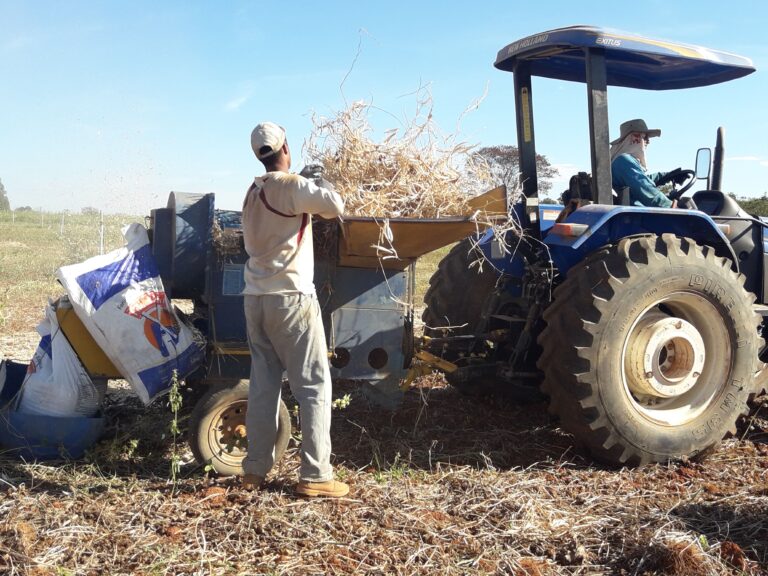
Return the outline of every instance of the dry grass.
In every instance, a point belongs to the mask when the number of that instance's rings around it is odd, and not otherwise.
[[[355,102],[332,117],[313,116],[314,130],[305,147],[305,154],[311,162],[323,166],[325,176],[345,199],[345,211],[348,215],[389,218],[438,218],[446,216],[471,215],[474,211],[465,204],[470,198],[495,186],[485,160],[471,153],[474,147],[458,140],[456,135],[442,135],[433,121],[430,96],[422,90],[417,93],[417,105],[414,117],[403,121],[402,127],[388,130],[380,142],[374,141],[369,116],[373,108],[367,102]]]
[[[99,215],[85,215],[31,212],[13,214],[0,211],[0,333],[22,332],[33,329],[40,320],[49,296],[57,296],[63,292],[55,278],[55,271],[61,266],[82,261],[99,253],[101,221]],[[144,220],[142,218],[117,215],[104,216],[104,250],[108,251],[123,245],[121,228],[131,222]]]
[[[26,464],[0,459],[0,481],[4,494],[0,507],[0,570],[7,574],[333,574],[670,574],[679,575],[766,574],[768,558],[768,445],[767,422],[758,418],[744,440],[731,440],[706,462],[621,470],[601,469],[582,459],[540,406],[514,406],[501,399],[468,401],[435,379],[427,379],[406,395],[403,406],[392,414],[370,406],[351,384],[339,383],[334,394],[353,394],[350,407],[334,413],[333,430],[336,473],[353,487],[349,497],[337,502],[305,501],[292,496],[299,460],[294,446],[261,492],[243,492],[233,480],[211,478],[190,463],[175,487],[168,478],[169,443],[162,435],[171,417],[163,405],[146,409],[115,391],[110,395],[108,434],[84,462],[56,465]]]
[[[600,467],[583,458],[541,405],[518,406],[503,398],[467,399],[434,376],[421,379],[405,396],[401,408],[391,413],[369,405],[353,383],[336,383],[334,395],[352,394],[351,405],[333,414],[334,465],[338,476],[353,485],[350,497],[337,502],[305,501],[291,495],[299,467],[295,444],[261,492],[243,492],[233,480],[210,477],[184,449],[182,474],[175,485],[170,476],[170,409],[160,402],[147,408],[113,384],[106,406],[107,430],[101,442],[80,462],[24,463],[7,454],[0,455],[0,573],[13,575],[164,574],[512,574],[522,576],[570,574],[679,575],[768,574],[768,406],[757,407],[750,422],[706,461],[617,470]],[[17,230],[29,250],[3,254],[3,265],[19,271],[43,250],[35,241],[45,235],[48,251],[61,251],[62,238]],[[16,330],[2,329],[2,356],[29,357],[37,340],[24,323]],[[423,259],[420,272],[426,279],[441,255],[436,253]],[[37,312],[14,304],[11,318],[37,318]],[[189,415],[196,394],[186,392],[182,417]],[[3,277],[7,290],[17,290],[15,283]],[[25,282],[24,274],[17,273],[14,281]]]
[[[431,96],[424,88],[415,93],[417,102],[414,116],[403,120],[400,128],[389,129],[380,141],[374,141],[370,117],[374,108],[366,102],[354,102],[331,117],[312,116],[314,129],[304,149],[309,162],[322,166],[324,178],[331,182],[344,199],[346,215],[380,218],[380,240],[376,247],[380,254],[397,256],[396,242],[386,218],[411,218],[432,219],[453,216],[464,216],[476,223],[478,232],[491,229],[499,245],[510,253],[517,247],[508,245],[508,238],[521,238],[525,231],[512,213],[503,218],[471,207],[468,202],[474,197],[499,185],[484,158],[473,152],[475,146],[459,141],[458,133],[444,136],[433,121]],[[518,189],[507,192],[512,202],[522,191]],[[478,255],[475,265],[482,267],[485,260]]]

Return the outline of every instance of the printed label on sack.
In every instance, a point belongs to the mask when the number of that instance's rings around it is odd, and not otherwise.
[[[157,291],[143,292],[134,302],[126,306],[124,313],[144,321],[144,335],[148,342],[166,358],[171,355],[169,345],[175,350],[179,342],[180,332],[180,326],[168,304],[166,293]]]

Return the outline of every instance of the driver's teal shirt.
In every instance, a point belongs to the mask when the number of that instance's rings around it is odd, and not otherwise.
[[[656,187],[656,183],[665,173],[647,173],[637,159],[632,155],[625,153],[616,157],[611,164],[612,180],[612,186],[617,192],[626,187],[630,188],[630,201],[632,205],[638,206],[661,207],[672,207],[672,202]]]

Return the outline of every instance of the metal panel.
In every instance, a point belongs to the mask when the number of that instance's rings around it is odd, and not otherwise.
[[[515,103],[517,118],[517,138],[519,157],[520,173],[524,195],[528,197],[537,197],[538,191],[535,139],[532,104],[532,95],[530,63],[521,61],[516,64],[514,71]]]
[[[592,196],[598,204],[613,204],[611,169],[610,165],[608,113],[605,53],[603,49],[588,49],[586,59],[588,101],[592,171]]]
[[[381,380],[393,374],[399,378],[404,375],[404,356],[402,348],[404,333],[404,315],[396,310],[383,310],[352,308],[341,308],[332,313],[332,324],[334,335],[331,345],[334,349],[343,349],[349,352],[349,361],[344,367],[332,367],[332,374],[334,378]],[[375,365],[370,364],[373,358]]]
[[[547,31],[518,40],[500,50],[494,65],[498,69],[512,71],[520,60],[530,61],[533,75],[571,81],[584,82],[585,74],[584,49],[603,48],[607,54],[607,75],[609,85],[652,90],[678,89],[709,85],[742,77],[756,71],[749,58],[698,46],[670,42],[666,40],[647,38],[624,32],[587,26],[575,26]]]
[[[181,298],[193,298],[203,294],[207,251],[210,249],[214,212],[213,208],[214,194],[191,194],[172,192],[167,205],[176,215],[173,234],[175,239],[171,286],[174,297]]]
[[[405,219],[401,218],[381,219],[354,217],[346,218],[341,226],[342,236],[339,245],[340,264],[354,261],[351,257],[370,258],[370,265],[365,267],[378,268],[392,264],[392,260],[401,260],[401,270],[417,257],[462,239],[477,230],[479,224],[468,216],[436,219]],[[504,195],[497,193],[491,196],[482,196],[475,199],[479,206],[490,206],[495,209],[502,204],[506,215],[506,200]]]
[[[730,258],[738,267],[738,261],[727,239],[710,216],[698,211],[656,208],[615,206],[600,204],[592,204],[581,208],[569,215],[567,222],[588,225],[587,231],[579,237],[560,236],[550,232],[544,239],[550,250],[550,256],[561,274],[566,273],[571,267],[584,260],[588,254],[605,245],[616,243],[622,238],[639,234],[653,234],[660,235],[666,233],[688,237],[699,243],[715,247],[718,254]]]
[[[152,209],[151,214],[149,231],[153,255],[157,264],[161,279],[163,283],[165,291],[169,298],[173,297],[172,283],[173,257],[175,244],[174,227],[175,214],[170,208]]]
[[[247,342],[247,335],[243,305],[242,289],[244,285],[243,276],[243,263],[235,262],[219,263],[213,255],[207,270],[208,276],[208,284],[206,290],[206,298],[208,306],[209,328],[211,332],[208,336],[210,340],[217,343],[224,342]],[[240,255],[238,259],[243,260],[245,255]]]
[[[244,264],[233,264],[223,264],[222,272],[221,296],[241,296],[245,287],[244,276]]]
[[[332,270],[332,280],[331,309],[335,310],[343,307],[352,308],[362,308],[384,310],[404,310],[407,302],[407,272],[388,270],[384,272],[374,269],[368,269],[339,267]],[[316,284],[319,288],[318,269],[316,271]]]

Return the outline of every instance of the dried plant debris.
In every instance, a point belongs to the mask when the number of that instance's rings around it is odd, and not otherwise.
[[[768,575],[768,470],[767,421],[758,417],[745,437],[729,440],[706,461],[631,469],[606,469],[594,465],[572,448],[572,440],[547,415],[545,407],[517,406],[501,398],[468,401],[433,374],[418,380],[396,413],[370,406],[352,383],[335,383],[334,397],[352,396],[348,407],[333,412],[334,467],[338,476],[353,486],[349,497],[338,501],[306,501],[292,496],[300,460],[294,444],[260,492],[242,491],[235,479],[212,477],[190,461],[174,487],[168,475],[170,439],[162,436],[172,415],[161,402],[144,409],[135,398],[110,392],[107,408],[109,432],[84,462],[57,464],[25,464],[5,455],[0,461],[0,573],[14,575],[41,574],[331,574],[698,575]]]
[[[353,103],[333,117],[312,116],[314,131],[305,146],[305,155],[309,162],[323,165],[324,175],[344,198],[348,215],[383,218],[435,218],[467,215],[473,212],[466,204],[470,198],[493,187],[490,171],[484,159],[472,153],[474,146],[458,141],[455,136],[442,136],[433,121],[431,97],[423,89],[416,93],[419,100],[414,118],[405,121],[403,127],[388,130],[381,141],[374,141],[369,115],[373,109],[369,103],[359,101]]]
[[[222,227],[217,219],[214,219],[212,227],[212,240],[214,248],[220,257],[236,256],[243,253],[244,249],[244,243],[242,231],[241,227]]]
[[[496,243],[508,255],[512,255],[525,235],[521,223],[513,212],[501,216],[474,209],[469,203],[472,198],[497,186],[487,161],[481,155],[474,153],[474,146],[460,141],[455,133],[444,137],[433,121],[431,96],[424,88],[416,92],[417,103],[415,117],[403,120],[401,128],[390,129],[380,141],[375,141],[369,115],[376,109],[366,102],[354,102],[332,117],[313,116],[313,133],[305,145],[304,154],[309,163],[322,165],[324,178],[332,183],[345,200],[345,215],[377,218],[382,230],[382,237],[376,248],[382,259],[399,257],[396,249],[397,239],[392,237],[386,221],[391,218],[430,219],[459,216],[468,218],[476,223],[478,240],[482,232],[491,229]],[[488,263],[480,251],[474,251],[477,257],[472,264],[480,270]],[[506,191],[511,202],[516,201],[522,192],[519,188]]]
[[[339,228],[337,221],[333,221],[318,219],[313,219],[312,226],[314,255],[335,259],[338,255],[338,250]]]

